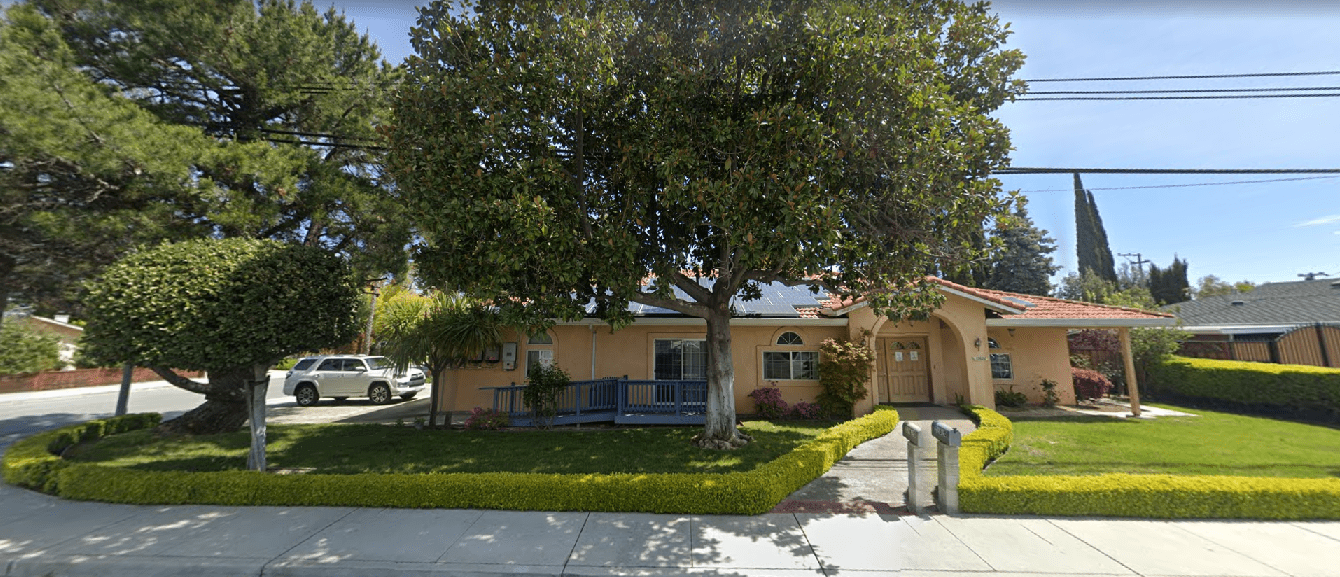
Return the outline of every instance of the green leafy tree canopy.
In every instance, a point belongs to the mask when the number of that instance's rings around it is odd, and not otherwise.
[[[817,1],[803,2],[544,2],[518,0],[454,7],[438,1],[423,9],[388,136],[393,153],[387,163],[422,235],[414,260],[429,283],[489,299],[503,307],[524,308],[538,317],[579,318],[594,299],[598,314],[617,327],[632,320],[627,304],[636,301],[707,320],[708,420],[700,445],[726,447],[746,442],[734,427],[733,365],[730,354],[731,299],[759,297],[758,283],[806,284],[848,296],[864,295],[877,310],[896,316],[930,310],[941,298],[923,272],[984,256],[975,240],[985,221],[1008,206],[990,172],[1007,161],[1008,130],[988,114],[1024,88],[1010,77],[1023,64],[1020,52],[1000,48],[1008,33],[982,4]]]

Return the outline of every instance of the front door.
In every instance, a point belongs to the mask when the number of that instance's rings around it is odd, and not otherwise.
[[[879,402],[931,402],[928,366],[927,343],[925,337],[889,337],[877,339],[878,352]]]

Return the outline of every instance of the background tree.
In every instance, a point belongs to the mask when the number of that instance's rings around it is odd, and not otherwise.
[[[50,237],[101,250],[96,253],[67,252],[74,265],[58,267],[67,273],[48,285],[23,284],[20,289],[49,296],[141,241],[206,236],[274,239],[317,246],[346,255],[359,272],[371,279],[403,267],[409,226],[381,177],[379,138],[375,131],[385,109],[387,91],[398,71],[382,62],[376,48],[336,11],[318,13],[310,2],[230,0],[202,3],[172,1],[118,2],[107,0],[33,0],[23,13],[44,16],[45,27],[71,48],[59,64],[82,76],[119,107],[85,106],[75,100],[68,124],[77,144],[93,140],[104,157],[125,156],[128,162],[96,164],[75,161],[82,182],[113,184],[107,191],[135,191],[138,205],[116,206],[119,220],[105,222],[103,229],[138,231],[117,242],[104,242],[87,232],[102,230],[72,219]],[[64,203],[89,197],[91,193],[51,177],[50,165],[40,161],[62,150],[48,146],[54,151],[33,161],[43,170],[27,181],[43,183]],[[74,132],[90,120],[116,119],[118,112],[134,122],[113,125],[115,141],[97,131]],[[46,120],[41,109],[20,109],[15,115],[39,126]],[[128,194],[96,194],[98,202],[127,204]],[[68,84],[64,77],[38,86],[49,92]],[[126,112],[126,102],[149,114]],[[209,138],[183,138],[196,132]],[[187,193],[167,195],[184,187]]]
[[[999,220],[995,236],[1000,246],[993,256],[988,279],[984,286],[993,289],[1026,294],[1047,295],[1052,291],[1050,276],[1061,268],[1053,264],[1053,259],[1048,255],[1056,250],[1054,239],[1047,236],[1047,231],[1038,229],[1027,214],[1025,198],[1018,198],[1011,218]]]
[[[455,399],[455,389],[445,389],[445,371],[478,358],[486,349],[501,345],[503,324],[496,310],[477,301],[439,292],[426,296],[410,292],[399,292],[386,299],[384,308],[379,313],[374,331],[381,341],[380,351],[402,371],[412,364],[423,364],[431,373],[429,426],[436,428],[439,402],[442,396]]]
[[[1105,230],[1092,193],[1084,189],[1079,173],[1074,173],[1075,195],[1075,215],[1077,235],[1077,269],[1082,273],[1087,270],[1093,270],[1100,278],[1114,283],[1118,281],[1114,261]]]
[[[1173,304],[1191,299],[1191,293],[1187,275],[1187,262],[1176,257],[1168,268],[1162,270],[1156,265],[1151,264],[1149,274],[1149,290],[1154,300],[1160,305]]]
[[[82,342],[86,356],[108,364],[131,362],[148,367],[174,385],[205,396],[204,404],[158,427],[162,432],[189,434],[208,434],[238,430],[247,419],[246,382],[252,379],[256,365],[268,367],[287,355],[345,344],[356,334],[358,288],[344,260],[318,248],[261,240],[231,239],[187,241],[135,252],[116,262],[88,287],[85,303],[88,320]],[[203,383],[178,375],[173,369],[208,371],[208,381]]]
[[[19,324],[10,322],[0,327],[0,375],[38,372],[60,368],[62,364],[60,356],[60,341],[56,336],[39,333]]]
[[[236,174],[255,176],[264,170],[285,168],[284,156],[265,144],[219,143],[196,128],[166,123],[77,69],[77,54],[64,42],[53,23],[27,4],[9,6],[0,25],[0,304],[13,295],[44,310],[71,310],[69,304],[78,282],[138,244],[208,234],[196,220],[178,218],[175,211],[217,191],[209,180],[194,177],[193,165],[229,162]],[[276,175],[267,186],[294,186],[296,181],[288,175]]]
[[[708,358],[707,423],[698,445],[725,449],[748,441],[735,428],[730,319],[733,299],[759,297],[759,283],[807,284],[846,296],[866,296],[876,311],[896,317],[931,310],[942,298],[923,272],[933,267],[946,271],[984,255],[973,243],[984,222],[1008,207],[990,170],[1007,163],[1008,131],[988,114],[1024,88],[1010,78],[1023,62],[1020,52],[1000,49],[1008,33],[982,4],[876,2],[590,2],[520,0],[480,3],[462,11],[438,1],[422,10],[391,128],[389,167],[423,237],[414,254],[422,276],[432,285],[485,298],[505,309],[522,309],[534,319],[583,317],[589,302],[615,329],[633,320],[627,305],[633,300],[706,320]]]
[[[1117,292],[1117,285],[1100,277],[1093,269],[1086,269],[1081,273],[1071,272],[1061,279],[1056,288],[1055,297],[1064,299],[1087,302],[1100,303],[1110,294]]]
[[[1198,279],[1195,287],[1191,289],[1192,297],[1196,299],[1247,292],[1255,288],[1255,284],[1246,280],[1231,284],[1222,280],[1215,275],[1206,275]]]

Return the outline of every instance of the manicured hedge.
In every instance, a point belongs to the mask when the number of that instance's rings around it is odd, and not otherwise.
[[[965,437],[961,453],[959,500],[962,511],[970,513],[1115,516],[1124,517],[1175,518],[1326,519],[1340,519],[1340,479],[1297,479],[1220,476],[1189,476],[1113,474],[1090,476],[1014,476],[988,477],[981,475],[984,466],[1005,452],[1013,438],[1012,425],[1005,417],[982,407],[969,407],[968,412],[979,424],[979,429]]]
[[[784,498],[823,473],[857,444],[893,431],[899,419],[896,411],[879,408],[872,414],[833,427],[789,453],[752,471],[722,474],[647,474],[575,475],[515,473],[388,474],[330,475],[312,474],[280,475],[242,471],[214,472],[153,472],[64,461],[55,455],[74,442],[97,437],[76,433],[78,426],[42,434],[17,442],[4,456],[5,481],[72,499],[141,504],[189,504],[511,509],[515,510],[645,512],[714,514],[759,514],[771,509]],[[96,421],[79,427],[100,427],[98,435],[130,429]]]
[[[1255,408],[1273,412],[1297,412],[1340,420],[1340,369],[1308,366],[1176,357],[1169,361],[1150,368],[1149,382],[1141,385],[1152,394],[1164,394],[1182,398],[1207,400],[1250,411]]]

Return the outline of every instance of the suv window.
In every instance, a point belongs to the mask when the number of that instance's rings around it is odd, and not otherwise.
[[[371,357],[364,359],[372,370],[380,370],[388,368],[392,366],[388,359],[384,357]]]
[[[304,358],[299,361],[292,369],[296,372],[305,371],[309,369],[315,363],[317,359],[313,358]]]
[[[342,359],[325,359],[317,369],[319,371],[340,371],[341,369]]]
[[[364,366],[361,360],[357,359],[344,359],[343,368],[344,371],[359,371],[364,369]]]

